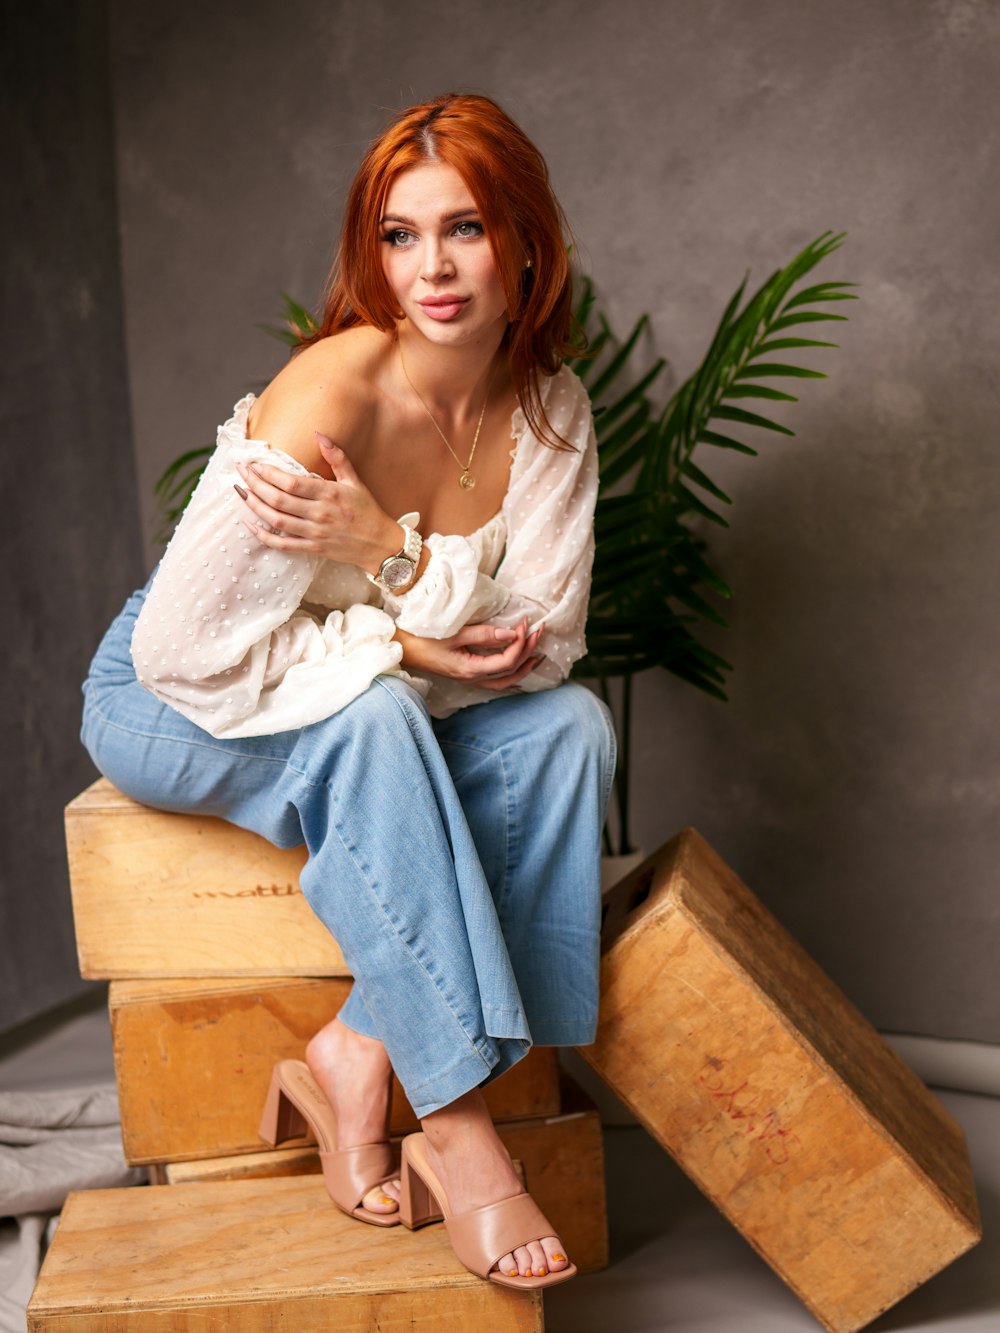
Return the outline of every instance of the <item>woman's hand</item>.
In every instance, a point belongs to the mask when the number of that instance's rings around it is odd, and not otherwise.
[[[517,686],[543,658],[533,652],[544,627],[540,626],[529,636],[526,618],[512,629],[484,624],[466,626],[455,635],[441,640],[414,635],[397,628],[394,638],[403,644],[402,664],[405,668],[442,675],[482,689],[501,690]],[[473,649],[490,649],[488,654]]]
[[[358,476],[343,449],[316,431],[320,449],[334,476],[332,481],[311,474],[305,476],[259,462],[237,466],[245,486],[236,488],[251,513],[243,522],[263,545],[280,551],[318,553],[328,559],[357,565],[374,574],[384,558],[402,547],[402,528],[382,509]]]

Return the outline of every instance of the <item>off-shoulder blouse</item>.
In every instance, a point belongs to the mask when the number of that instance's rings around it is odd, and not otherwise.
[[[467,624],[485,622],[512,627],[527,616],[529,632],[544,621],[545,628],[536,649],[544,658],[518,687],[523,693],[557,686],[585,651],[585,624],[594,551],[593,520],[598,481],[597,452],[589,400],[580,380],[566,365],[539,385],[549,421],[576,451],[557,451],[538,440],[520,407],[513,412],[510,481],[500,511],[469,536],[430,533],[424,539],[430,558],[420,579],[402,595],[383,594],[357,566],[310,554],[273,551],[252,537],[241,520],[246,512],[232,485],[240,480],[235,464],[263,461],[306,476],[306,469],[292,457],[246,435],[253,395],[245,396],[218,430],[216,447],[159,565],[133,633],[132,653],[139,681],[160,699],[218,738],[238,738],[296,729],[331,716],[363,692],[378,674],[396,674],[422,693],[431,716],[443,718],[459,708],[489,701],[508,693],[481,689],[430,673],[407,672],[401,665],[402,645],[392,637],[397,627],[423,637],[447,638]],[[417,527],[418,513],[401,517]]]

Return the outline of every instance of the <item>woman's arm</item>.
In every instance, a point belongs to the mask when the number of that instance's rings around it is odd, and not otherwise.
[[[576,451],[558,452],[544,446],[523,428],[504,509],[507,526],[506,552],[493,578],[481,572],[476,545],[465,537],[432,533],[425,540],[417,580],[403,594],[384,594],[383,604],[396,623],[396,640],[408,646],[404,665],[476,684],[469,676],[492,679],[493,671],[468,670],[471,642],[458,638],[464,626],[486,622],[534,635],[531,650],[541,642],[535,663],[519,676],[527,690],[557,685],[585,650],[584,632],[593,556],[593,517],[598,481],[596,447],[589,402],[581,382],[566,368],[544,385],[552,423],[576,446]],[[259,539],[277,551],[312,551],[332,559],[344,559],[338,496],[327,496],[332,484],[317,478],[292,478],[267,471],[250,479],[247,501],[254,514],[280,531],[258,531]],[[359,484],[342,449],[320,440],[323,456],[344,479],[342,492],[351,500]],[[438,653],[431,644],[435,639],[448,646]],[[528,655],[517,657],[518,672]]]
[[[529,634],[526,619],[513,628],[470,624],[448,639],[427,638],[410,634],[397,628],[394,638],[403,645],[402,665],[408,670],[439,675],[482,689],[498,691],[519,686],[541,660],[534,652],[542,627]]]
[[[367,600],[373,589],[357,570],[344,569],[346,611],[334,611],[322,619],[300,607],[320,561],[316,554],[270,551],[245,529],[246,508],[233,488],[240,481],[236,466],[266,460],[301,478],[307,474],[298,459],[271,451],[263,441],[245,439],[247,398],[219,431],[218,447],[164,555],[134,630],[132,649],[138,679],[150,692],[212,734],[224,738],[265,734],[296,728],[329,716],[366,689],[375,675],[399,670],[402,646],[393,640],[394,621]]]
[[[295,555],[309,554],[376,573],[384,558],[401,549],[404,535],[396,519],[387,514],[358,476],[346,451],[334,439],[363,441],[370,426],[371,406],[366,387],[366,366],[350,339],[329,339],[292,359],[253,407],[252,433],[267,440],[271,448],[299,463],[305,475],[295,475],[262,459],[242,467],[238,491],[247,506],[245,517],[256,538],[270,549]]]
[[[576,452],[560,452],[544,446],[526,429],[521,433],[504,510],[508,526],[505,553],[492,579],[479,571],[475,546],[464,537],[431,535],[426,543],[433,553],[422,580],[401,597],[385,596],[384,604],[400,630],[425,637],[450,637],[462,626],[479,620],[510,628],[527,619],[529,632],[545,626],[536,648],[542,662],[523,680],[523,690],[543,689],[561,682],[585,651],[585,628],[594,553],[593,518],[598,488],[597,448],[589,400],[581,382],[566,366],[543,386],[546,407],[554,426],[576,446]]]

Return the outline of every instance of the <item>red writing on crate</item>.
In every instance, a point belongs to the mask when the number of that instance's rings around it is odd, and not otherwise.
[[[790,1158],[794,1146],[800,1142],[793,1130],[781,1124],[778,1111],[771,1107],[762,1106],[759,1093],[754,1093],[747,1078],[737,1082],[726,1071],[727,1061],[716,1057],[708,1057],[706,1063],[708,1068],[697,1080],[727,1118],[741,1125],[745,1136],[762,1145],[769,1160],[776,1165],[784,1165]]]

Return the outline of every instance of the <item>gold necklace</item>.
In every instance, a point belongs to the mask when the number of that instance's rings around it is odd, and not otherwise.
[[[476,485],[475,480],[470,471],[471,464],[477,445],[488,402],[495,367],[491,370],[486,389],[486,394],[477,424],[468,461],[464,466],[436,419],[410,378],[405,366],[400,345],[400,362],[404,376],[447,447],[462,469],[459,484],[463,489],[470,490]]]

